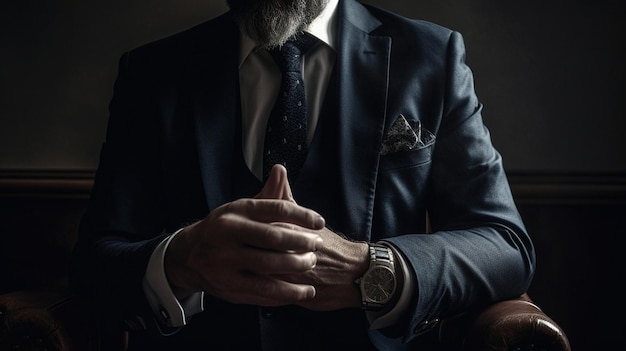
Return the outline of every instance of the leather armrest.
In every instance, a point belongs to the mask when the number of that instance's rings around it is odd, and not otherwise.
[[[558,351],[571,351],[569,341],[560,326],[549,317],[525,294],[519,298],[499,302],[479,311],[466,313],[462,315],[442,322],[439,331],[440,342],[446,350],[485,351],[513,351],[535,350]]]
[[[43,350],[66,351],[70,350],[70,341],[65,326],[45,307],[53,304],[60,299],[60,295],[49,293],[21,292],[14,292],[0,295],[0,350]]]
[[[126,336],[121,329],[113,331],[102,327],[99,323],[89,303],[83,299],[76,296],[55,292],[18,291],[0,295],[0,350],[38,350],[59,351],[120,350],[124,350],[126,345]]]

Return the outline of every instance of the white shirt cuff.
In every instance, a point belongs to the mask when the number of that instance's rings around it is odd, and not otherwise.
[[[194,315],[204,310],[203,302],[204,294],[202,291],[196,292],[182,296],[176,294],[172,289],[166,277],[164,266],[165,253],[170,242],[182,229],[168,237],[159,244],[152,254],[147,267],[143,282],[143,289],[149,304],[157,320],[163,325],[169,327],[181,327],[187,324],[189,318]]]

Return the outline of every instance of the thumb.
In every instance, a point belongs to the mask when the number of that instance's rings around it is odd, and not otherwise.
[[[258,199],[276,199],[287,200],[295,203],[291,190],[287,175],[287,171],[285,167],[279,164],[275,164],[272,168],[269,176],[261,191],[254,197]]]

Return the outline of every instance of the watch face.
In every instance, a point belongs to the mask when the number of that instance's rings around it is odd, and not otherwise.
[[[379,303],[385,303],[391,298],[395,288],[395,278],[394,273],[389,268],[382,266],[378,266],[368,272],[363,279],[363,285],[365,297],[372,302]]]

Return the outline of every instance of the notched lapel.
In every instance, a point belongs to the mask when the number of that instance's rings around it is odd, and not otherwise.
[[[348,211],[346,220],[360,237],[354,239],[366,240],[370,237],[380,146],[382,140],[386,114],[391,42],[390,37],[376,36],[369,34],[381,24],[359,2],[343,1],[340,6],[338,33],[340,44],[338,48],[338,67],[340,75],[340,124],[339,137],[343,146],[339,151],[341,184],[344,190],[343,195]]]

